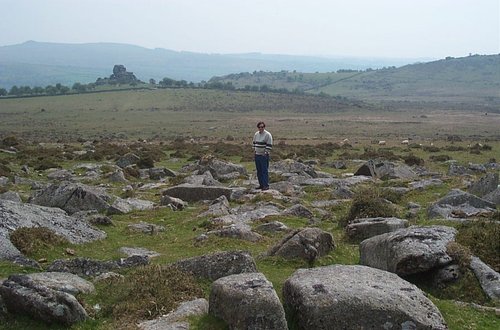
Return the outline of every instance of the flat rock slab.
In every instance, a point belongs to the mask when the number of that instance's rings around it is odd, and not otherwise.
[[[447,219],[466,218],[478,216],[482,214],[493,214],[496,208],[495,204],[476,196],[458,189],[454,189],[447,194],[447,195],[440,199],[429,207],[428,212],[429,218],[442,218]]]
[[[346,229],[346,233],[349,238],[353,240],[363,240],[371,237],[405,228],[409,222],[406,220],[393,217],[388,218],[378,217],[376,218],[359,218],[352,221],[347,225]]]
[[[184,184],[176,186],[164,190],[161,195],[167,195],[172,197],[179,198],[184,201],[191,202],[196,202],[204,200],[214,200],[223,195],[229,199],[231,196],[232,189],[224,187],[216,186],[190,185],[192,184]]]
[[[70,294],[75,295],[81,293],[91,293],[95,291],[94,285],[90,282],[76,275],[70,273],[58,272],[43,272],[39,273],[34,273],[26,275],[27,276],[36,283],[50,288],[59,291],[66,292]]]

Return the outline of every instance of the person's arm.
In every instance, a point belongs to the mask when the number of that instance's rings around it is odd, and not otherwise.
[[[266,145],[265,149],[267,154],[269,154],[272,149],[273,139],[271,134],[269,133],[268,132],[266,141]]]

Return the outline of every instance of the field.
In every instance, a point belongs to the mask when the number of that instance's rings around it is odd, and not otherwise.
[[[498,268],[498,222],[477,233],[462,224],[427,219],[426,207],[455,188],[463,189],[474,177],[447,176],[448,160],[452,159],[462,165],[500,162],[500,114],[452,109],[445,103],[379,103],[323,96],[195,89],[158,89],[29,98],[0,99],[0,142],[3,150],[13,144],[18,153],[0,152],[0,174],[12,179],[16,176],[45,183],[51,166],[82,174],[81,163],[96,162],[104,172],[98,180],[88,179],[82,183],[105,186],[115,196],[145,199],[158,203],[162,189],[140,190],[143,183],[158,183],[153,180],[143,180],[132,172],[125,174],[133,191],[109,179],[116,159],[128,151],[150,157],[156,167],[165,167],[176,171],[207,154],[245,166],[252,178],[256,177],[249,146],[258,121],[264,120],[275,138],[272,161],[288,158],[314,161],[318,170],[340,177],[351,175],[363,161],[375,157],[384,157],[403,162],[410,157],[422,161],[427,169],[442,174],[443,185],[392,197],[396,208],[394,216],[405,218],[408,202],[418,203],[423,207],[410,222],[416,225],[446,224],[456,227],[464,238],[460,242]],[[209,229],[207,217],[197,217],[209,207],[203,203],[191,203],[186,210],[175,212],[167,207],[112,216],[113,226],[98,226],[109,235],[105,240],[81,245],[47,243],[30,251],[28,256],[35,260],[44,260],[43,266],[56,259],[68,257],[68,247],[76,256],[104,260],[116,259],[123,256],[117,250],[124,246],[142,247],[161,253],[151,262],[156,265],[164,265],[183,258],[224,250],[248,250],[255,259],[258,268],[273,284],[279,296],[284,282],[296,269],[310,266],[306,261],[264,256],[267,249],[283,239],[280,233],[266,235],[259,243],[215,236],[200,245],[194,239]],[[156,315],[149,296],[128,299],[123,296],[132,287],[144,285],[158,297],[175,293],[164,291],[143,275],[130,271],[124,273],[129,280],[124,282],[128,287],[112,287],[108,283],[96,285],[96,293],[79,297],[94,319],[75,325],[70,329],[133,329],[136,321],[145,315]],[[487,300],[470,271],[463,280],[442,291],[421,286],[440,310],[451,330],[498,329],[500,320],[494,312],[477,309],[460,301],[498,309],[498,303]],[[349,211],[351,201],[327,207],[328,216],[315,209],[316,226],[333,234],[337,246],[329,254],[315,261],[314,266],[360,263],[358,245],[346,239],[341,222]],[[48,326],[25,317],[11,316],[3,318],[0,312],[0,329],[63,329],[55,325]],[[306,186],[299,202],[311,209],[314,201],[331,199],[333,187]],[[208,316],[190,319],[193,329],[225,329],[218,319]],[[153,234],[129,232],[128,226],[142,221],[166,227],[166,231]],[[310,225],[307,219],[299,216],[276,216],[265,221],[279,220],[291,228],[300,228]],[[295,201],[273,199],[271,195],[257,194],[248,202],[254,204],[270,202],[283,208],[291,207]],[[36,271],[0,260],[0,279],[12,274]],[[12,188],[25,202],[32,192],[31,185],[20,183],[0,188],[0,193]],[[370,187],[377,191],[390,187],[409,187],[405,180],[379,180]],[[89,156],[76,156],[90,140],[97,151]],[[248,186],[247,177],[223,182],[233,186]],[[179,183],[187,174],[166,180],[167,187]],[[346,168],[338,169],[328,165],[337,160],[345,161]],[[198,283],[204,296],[208,296],[210,283]],[[232,207],[241,206],[240,201],[231,201]],[[29,167],[29,173],[22,173],[23,164]],[[410,145],[400,144],[404,139],[410,139]],[[271,183],[283,178],[271,176]],[[488,243],[495,248],[484,249]]]

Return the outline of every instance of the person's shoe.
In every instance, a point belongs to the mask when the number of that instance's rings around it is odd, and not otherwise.
[[[255,187],[256,190],[259,190],[264,188],[261,186]]]
[[[268,185],[267,187],[262,187],[262,191],[270,190],[269,189]]]

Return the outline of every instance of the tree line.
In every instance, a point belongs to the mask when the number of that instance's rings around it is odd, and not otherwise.
[[[305,92],[297,88],[293,90],[289,90],[285,88],[274,88],[268,85],[247,85],[242,88],[236,88],[232,82],[218,82],[220,81],[209,82],[203,81],[199,83],[188,82],[184,80],[176,80],[169,78],[164,78],[157,83],[154,79],[149,79],[149,84],[145,84],[140,87],[147,88],[190,88],[207,89],[230,90],[239,90],[261,92],[302,94]],[[36,87],[14,85],[8,90],[4,88],[0,88],[0,97],[17,97],[40,96],[46,96],[63,95],[85,93],[97,91],[96,87],[103,86],[102,84],[91,83],[85,84],[77,82],[70,87],[58,83],[54,85],[47,85],[46,87],[34,86]],[[131,87],[135,87],[139,84],[133,82],[127,85]],[[117,85],[123,86],[122,84],[106,84],[110,86]]]

